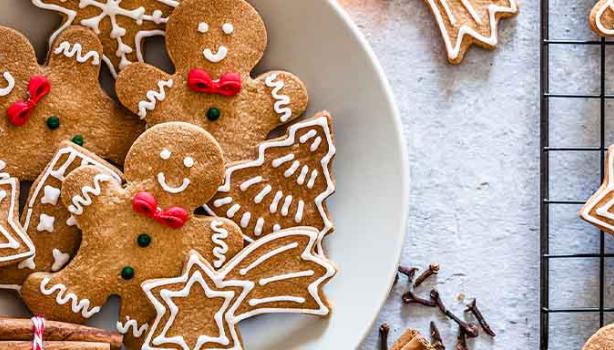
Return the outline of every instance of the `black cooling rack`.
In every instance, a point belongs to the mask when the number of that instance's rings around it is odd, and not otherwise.
[[[557,200],[549,198],[550,184],[550,158],[552,154],[563,152],[596,152],[600,154],[601,174],[602,179],[604,175],[604,162],[606,155],[606,139],[605,134],[606,124],[606,101],[614,99],[614,95],[606,95],[606,47],[614,45],[614,41],[608,41],[604,39],[592,40],[579,40],[556,38],[551,38],[549,34],[549,14],[550,0],[541,0],[541,66],[540,87],[541,119],[540,124],[541,130],[540,151],[541,155],[540,172],[540,281],[540,349],[547,350],[553,345],[554,339],[550,339],[550,319],[553,314],[587,313],[597,315],[600,327],[604,325],[606,313],[614,312],[614,308],[605,306],[606,258],[614,257],[614,254],[606,253],[606,241],[604,232],[600,232],[598,251],[594,253],[550,254],[550,212],[553,206],[568,205],[584,205],[584,200]],[[564,94],[550,90],[550,48],[554,46],[576,45],[591,46],[599,48],[600,56],[599,74],[600,80],[599,92],[590,94]],[[556,99],[591,99],[599,102],[600,109],[599,116],[599,145],[594,147],[550,147],[550,101]],[[550,307],[550,262],[555,259],[597,259],[599,268],[598,304],[590,307],[568,307],[554,308]]]

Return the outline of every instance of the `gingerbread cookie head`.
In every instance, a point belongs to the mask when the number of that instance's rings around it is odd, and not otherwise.
[[[211,198],[223,180],[224,162],[221,149],[212,136],[201,129],[187,124],[178,123],[173,129],[161,124],[150,129],[136,141],[126,159],[125,174],[129,182],[140,183],[150,192],[155,193],[158,200],[162,205],[171,205],[175,203],[181,203],[184,207],[193,208],[199,206],[202,198]],[[194,147],[195,141],[200,147]]]
[[[253,69],[263,56],[267,43],[267,32],[262,19],[256,10],[249,4],[242,0],[187,0],[180,4],[169,21],[167,29],[167,43],[169,55],[175,64],[178,71],[196,68],[203,69],[213,75],[218,76],[230,71],[237,71],[247,74]]]
[[[143,124],[128,111],[117,105],[101,88],[98,79],[101,61],[102,45],[94,33],[83,27],[71,27],[58,36],[50,50],[48,66],[38,66],[33,48],[25,37],[12,29],[0,27],[0,123],[0,137],[5,145],[12,146],[0,148],[0,158],[6,162],[8,171],[21,180],[34,180],[44,169],[59,144],[64,141],[72,141],[117,164],[122,164],[129,147],[143,129]]]

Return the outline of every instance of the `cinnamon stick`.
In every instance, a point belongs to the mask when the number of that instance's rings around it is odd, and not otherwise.
[[[80,325],[51,321],[45,321],[45,329],[44,340],[51,342],[108,343],[111,350],[119,350],[123,340],[123,336],[118,333]],[[31,341],[33,336],[31,319],[18,319],[0,318],[0,341]],[[77,348],[68,348],[72,350]]]
[[[45,350],[111,350],[111,345],[107,343],[85,342],[77,342],[55,341],[44,341],[43,345]],[[0,350],[32,350],[32,341],[0,341]]]

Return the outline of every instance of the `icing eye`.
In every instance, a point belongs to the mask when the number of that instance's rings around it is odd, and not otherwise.
[[[186,157],[184,160],[184,164],[186,168],[190,168],[194,166],[194,162],[195,163],[192,157]]]
[[[230,23],[225,23],[222,27],[223,32],[228,35],[230,35],[234,33],[234,26]]]
[[[170,159],[172,152],[167,149],[163,149],[160,154],[161,159],[166,160]]]
[[[209,30],[209,25],[205,22],[200,22],[198,26],[198,31],[201,33],[207,33]]]

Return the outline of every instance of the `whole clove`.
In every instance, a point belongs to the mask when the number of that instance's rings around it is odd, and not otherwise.
[[[434,321],[431,321],[430,324],[431,346],[432,345],[435,350],[445,350],[445,347],[439,330],[436,325]]]
[[[486,333],[492,337],[495,337],[496,335],[477,306],[477,299],[474,299],[471,303],[467,305],[465,312],[471,312],[475,317],[482,328]]]
[[[429,278],[434,275],[439,273],[440,267],[438,264],[430,264],[427,270],[417,277],[416,279],[413,287],[416,288],[418,287]]]
[[[442,313],[459,325],[459,326],[465,333],[467,337],[471,338],[475,338],[479,336],[479,330],[478,326],[472,323],[465,322],[455,315],[445,307],[439,293],[436,289],[432,289],[430,293],[431,298]]]
[[[413,281],[416,274],[419,269],[415,267],[411,267],[399,266],[398,268],[398,272],[408,277],[408,284],[411,284]]]
[[[468,350],[468,348],[466,340],[466,335],[462,328],[460,329],[459,330],[459,334],[457,338],[457,342],[455,348],[455,350]]]
[[[388,350],[388,339],[389,335],[390,327],[387,323],[385,323],[380,326],[379,330],[380,340],[380,350]]]
[[[408,291],[402,295],[402,299],[403,303],[408,304],[417,304],[429,307],[436,307],[436,303],[433,300],[421,298],[417,296],[411,291]]]

